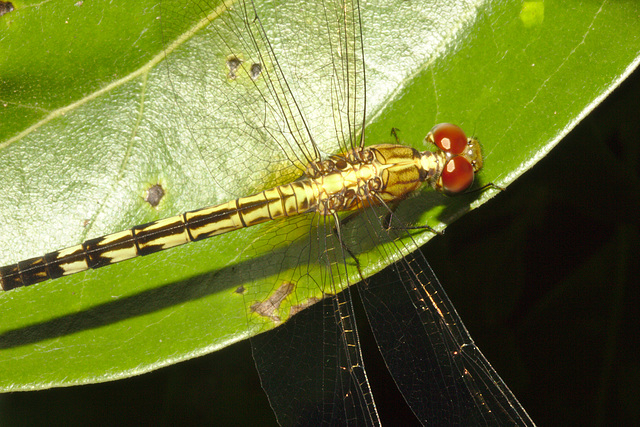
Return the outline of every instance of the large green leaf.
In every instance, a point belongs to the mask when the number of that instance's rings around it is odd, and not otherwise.
[[[194,25],[192,18],[161,32],[162,9],[155,2],[130,4],[125,8],[74,3],[26,6],[0,18],[3,55],[0,59],[0,98],[2,102],[0,158],[0,263],[7,264],[145,222],[212,204],[257,188],[242,177],[222,187],[199,156],[204,148],[174,137],[179,131],[162,61],[162,49]],[[477,134],[485,146],[486,160],[481,180],[506,186],[544,154],[633,69],[637,61],[640,31],[634,24],[639,10],[634,2],[593,3],[485,2],[463,4],[435,2],[418,10],[412,2],[383,1],[362,5],[368,72],[369,143],[386,140],[391,127],[402,129],[401,137],[417,147],[432,124],[450,120]],[[107,380],[135,374],[212,351],[247,336],[246,301],[236,290],[240,285],[235,271],[243,247],[264,233],[265,228],[257,227],[163,253],[0,295],[0,356],[4,362],[0,377],[4,390],[32,389]],[[448,222],[460,214],[470,199],[450,200],[435,196],[424,203],[413,199],[406,203],[413,219],[435,225],[437,220]],[[159,182],[168,192],[156,210],[143,200],[145,189]],[[198,44],[185,40],[171,56],[188,50],[193,61],[210,62],[211,52],[198,50]],[[225,157],[229,141],[213,133],[208,149]],[[266,24],[275,5],[259,3]],[[267,296],[274,283],[252,291]],[[313,70],[291,70],[291,75],[313,75]],[[228,169],[246,171],[245,163],[238,162]],[[180,91],[199,90],[198,86],[185,86]],[[247,151],[255,142],[247,138]]]

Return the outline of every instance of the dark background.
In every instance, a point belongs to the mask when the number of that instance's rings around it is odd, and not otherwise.
[[[640,75],[637,71],[580,124],[547,157],[490,202],[462,218],[423,248],[427,257],[476,342],[536,422],[542,425],[629,425],[640,418],[640,339],[638,327],[638,267],[640,212]],[[249,342],[244,342],[218,352],[131,379],[96,385],[0,395],[0,425],[151,424],[269,425],[275,422],[254,369]],[[368,370],[384,422],[405,425],[410,416],[393,385],[370,337],[361,336]],[[385,280],[384,272],[375,280]],[[360,323],[362,336],[367,329]]]

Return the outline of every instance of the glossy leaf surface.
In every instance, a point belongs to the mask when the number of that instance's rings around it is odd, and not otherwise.
[[[0,61],[0,170],[0,264],[8,264],[139,224],[206,206],[256,191],[256,178],[241,178],[252,163],[231,158],[223,130],[216,129],[207,148],[179,137],[181,119],[163,63],[163,50],[195,24],[186,15],[182,26],[162,27],[163,12],[172,6],[141,2],[120,8],[104,4],[39,4],[23,7],[0,18],[0,36],[6,53]],[[368,144],[388,140],[391,127],[400,128],[402,140],[418,148],[431,125],[447,120],[480,137],[487,160],[480,180],[506,186],[540,159],[637,64],[640,32],[634,24],[639,10],[635,2],[583,3],[526,2],[522,4],[435,2],[429,7],[401,1],[363,3],[363,21],[367,64]],[[257,286],[252,292],[266,296],[273,290],[273,281],[243,283],[237,270],[259,270],[266,259],[242,259],[242,248],[263,236],[268,226],[243,231],[106,268],[0,295],[0,353],[3,390],[19,390],[102,381],[136,374],[215,350],[248,336],[245,298],[235,291],[241,286]],[[401,207],[404,216],[418,223],[450,222],[464,211],[473,198],[449,199],[431,194],[424,201],[412,199]],[[230,157],[231,181],[215,175],[202,152]],[[167,192],[157,209],[143,201],[146,189],[159,182]],[[171,56],[187,49],[194,61],[210,62],[211,51],[199,51],[197,43],[185,41]],[[273,5],[259,2],[260,14],[267,23]],[[290,70],[292,76],[313,76],[313,69]],[[260,151],[259,141],[247,139],[246,151]],[[201,90],[199,86],[184,86],[180,91]],[[382,267],[371,261],[369,273]],[[271,174],[267,182],[283,178]],[[217,72],[228,72],[221,63]]]

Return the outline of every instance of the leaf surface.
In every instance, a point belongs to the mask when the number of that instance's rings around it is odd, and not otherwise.
[[[171,27],[164,11],[177,11],[180,4],[148,1],[118,6],[105,3],[34,3],[0,17],[0,106],[0,265],[9,264],[144,223],[224,201],[259,190],[257,182],[279,182],[285,177],[272,172],[252,176],[254,162],[229,155],[230,145],[260,154],[260,139],[231,140],[225,129],[212,122],[210,141],[189,140],[184,107],[176,108],[175,91],[184,98],[204,96],[197,81],[177,87],[167,74],[163,60],[166,49],[170,61],[182,55],[226,78],[226,65],[211,59],[228,55],[227,49],[212,53],[197,34],[175,43],[198,23],[191,14],[171,16]],[[635,68],[638,60],[640,29],[635,24],[639,11],[636,2],[434,2],[430,4],[383,0],[361,4],[367,76],[367,143],[390,142],[389,129],[398,127],[402,140],[418,149],[432,124],[447,121],[456,123],[483,142],[485,167],[479,179],[505,187],[533,165]],[[272,230],[289,230],[286,223],[255,227],[145,257],[0,295],[0,378],[2,390],[22,390],[105,381],[133,375],[207,353],[247,337],[247,296],[237,289],[248,289],[257,301],[268,297],[274,290],[273,275],[257,273],[273,263],[275,248],[285,247],[291,232],[268,234]],[[399,208],[404,217],[421,224],[448,223],[492,194],[449,199],[426,192],[424,198],[410,199]],[[317,52],[305,50],[305,42],[288,47],[275,32],[270,39],[285,58],[289,47],[300,56],[300,64],[308,64]],[[290,19],[294,35],[300,23],[318,18],[314,15],[297,16],[295,10],[281,10],[280,23]],[[159,205],[153,208],[144,199],[146,190],[159,183],[166,192]],[[291,65],[286,71],[291,79],[312,80],[316,69]],[[273,17],[273,3],[256,3],[266,28]],[[238,109],[221,99],[221,114],[242,117]],[[300,103],[313,106],[313,99],[302,91]],[[385,267],[371,259],[366,273]],[[245,247],[264,248],[247,257]],[[423,244],[430,236],[426,233],[417,236]],[[216,8],[202,5],[208,14]]]

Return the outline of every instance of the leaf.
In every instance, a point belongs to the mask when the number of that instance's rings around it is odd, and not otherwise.
[[[202,159],[202,148],[224,155],[229,141],[213,132],[209,148],[175,137],[181,130],[170,85],[162,61],[161,50],[195,24],[189,15],[175,18],[169,32],[162,25],[162,10],[172,5],[140,2],[120,8],[104,4],[49,4],[21,8],[0,18],[4,53],[0,59],[0,138],[0,264],[9,264],[91,238],[229,199],[253,189],[250,181],[235,180],[222,186]],[[462,5],[441,2],[418,11],[412,2],[390,1],[363,4],[363,21],[367,64],[368,144],[389,140],[389,129],[400,128],[402,139],[417,147],[433,123],[452,121],[480,137],[486,155],[481,180],[506,186],[543,156],[637,65],[640,32],[634,24],[638,5],[619,2],[599,4],[530,2],[509,4],[486,2]],[[104,381],[133,375],[216,350],[247,336],[246,302],[238,287],[240,250],[265,233],[260,226],[138,259],[0,295],[0,347],[2,390],[22,390]],[[473,197],[450,200],[431,196],[403,204],[404,214],[419,223],[449,222],[461,214]],[[156,209],[144,201],[145,190],[159,182],[167,193]],[[212,52],[198,50],[195,43],[190,58],[207,64]],[[291,70],[291,75],[313,77],[313,69]],[[269,21],[270,5],[259,3],[265,23]],[[226,171],[246,171],[246,164],[238,162]],[[179,87],[181,96],[200,88]],[[256,141],[244,140],[248,151]],[[486,192],[474,206],[488,199]],[[46,37],[32,29],[41,28]]]

